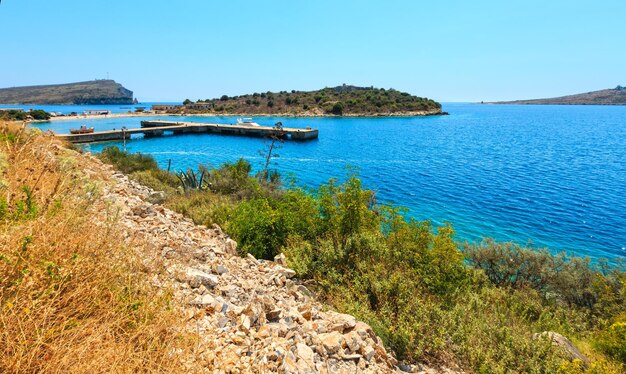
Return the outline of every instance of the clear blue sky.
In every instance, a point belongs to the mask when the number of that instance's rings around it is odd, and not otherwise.
[[[344,83],[397,89],[441,101],[469,101],[535,98],[582,92],[626,84],[626,0],[461,1],[409,1],[335,1],[152,0],[2,0],[0,7],[1,54],[0,59],[0,87],[80,81],[109,76],[131,89],[141,101],[176,101],[275,90],[310,90]]]

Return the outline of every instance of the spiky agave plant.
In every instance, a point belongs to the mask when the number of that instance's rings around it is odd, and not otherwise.
[[[186,172],[180,171],[176,174],[180,182],[182,187],[184,191],[191,190],[204,190],[207,188],[207,184],[205,182],[206,170],[201,170],[197,173],[192,170],[193,169],[188,169]]]

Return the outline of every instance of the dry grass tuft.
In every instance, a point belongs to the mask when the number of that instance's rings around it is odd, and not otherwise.
[[[101,182],[84,174],[73,152],[63,148],[52,138],[13,124],[0,124],[0,372],[181,372],[183,358],[178,352],[190,352],[192,339],[180,334],[181,319],[169,296],[154,289],[147,283],[136,248],[128,248],[116,227],[113,213],[104,219],[95,219],[94,206]]]

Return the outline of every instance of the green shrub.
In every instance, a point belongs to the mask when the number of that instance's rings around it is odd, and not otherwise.
[[[12,121],[23,121],[27,120],[29,114],[25,112],[20,110],[3,110],[5,111],[0,111],[0,119],[2,119]]]
[[[333,105],[331,110],[329,111],[333,114],[338,115],[342,115],[343,113],[344,108],[343,104],[342,104],[338,102]]]
[[[43,110],[32,110],[27,113],[35,120],[49,120],[51,116],[49,113]]]
[[[602,351],[615,358],[623,363],[626,363],[626,315],[621,318],[621,320],[612,324],[605,330],[600,332],[595,340],[595,345]]]
[[[233,215],[231,223],[228,227],[229,231],[238,242],[240,253],[250,253],[256,257],[266,259],[273,258],[276,254],[276,248],[280,248],[284,244],[286,237],[284,223],[274,209],[270,205],[268,200],[264,198],[260,198],[241,203],[236,210]]]
[[[592,265],[589,258],[582,258],[561,253],[554,255],[550,253],[545,249],[526,248],[514,243],[498,243],[489,239],[482,243],[471,245],[466,243],[463,247],[463,251],[467,257],[469,264],[484,271],[493,284],[501,287],[524,288],[532,288],[538,291],[545,298],[556,298],[569,304],[592,309],[597,303],[610,297],[623,305],[624,301],[621,278],[621,270],[606,277],[602,271],[602,265]]]

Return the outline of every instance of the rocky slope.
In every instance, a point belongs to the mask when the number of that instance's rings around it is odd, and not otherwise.
[[[217,226],[207,227],[195,225],[192,221],[157,204],[163,198],[162,193],[153,191],[134,182],[93,157],[85,155],[89,160],[84,163],[87,175],[103,176],[110,181],[104,185],[95,206],[102,222],[115,211],[129,246],[147,249],[142,255],[147,273],[154,285],[166,292],[173,292],[188,321],[188,332],[198,336],[198,350],[188,367],[197,367],[198,360],[208,372],[362,373],[415,372],[439,372],[433,369],[399,363],[383,346],[382,342],[367,324],[356,320],[353,316],[338,313],[325,309],[306,286],[294,277],[296,272],[284,266],[284,257],[278,256],[275,262],[259,260],[251,256],[243,258],[236,254],[236,243]]]
[[[4,88],[0,90],[0,103],[5,104],[96,104],[132,104],[134,101],[132,92],[113,80],[96,80],[92,81],[64,84],[32,86]]]
[[[626,88],[618,86],[614,89],[608,89],[589,92],[585,93],[552,98],[527,100],[522,100],[501,102],[497,102],[494,104],[531,104],[554,105],[626,105]]]

